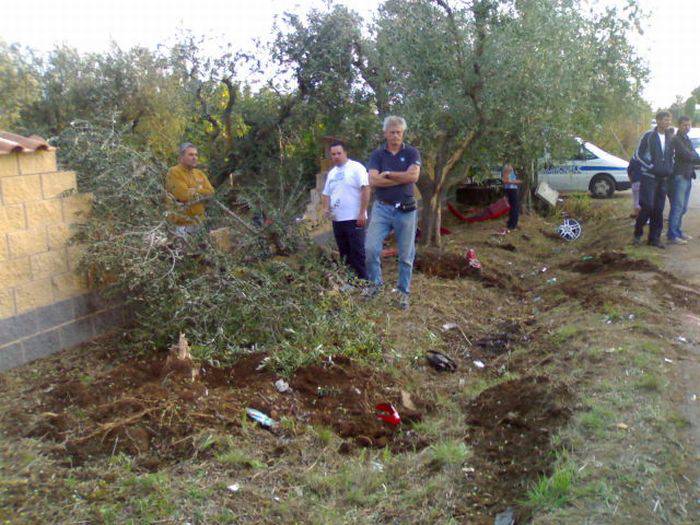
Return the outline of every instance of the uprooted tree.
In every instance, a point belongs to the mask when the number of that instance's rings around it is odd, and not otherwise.
[[[281,165],[277,188],[258,188],[257,194],[226,195],[226,189],[220,190],[209,204],[207,229],[185,239],[176,238],[166,218],[165,194],[162,180],[167,167],[151,155],[137,151],[123,141],[120,132],[77,123],[61,135],[59,141],[65,161],[78,170],[83,189],[94,193],[92,212],[78,228],[75,240],[85,247],[80,266],[105,293],[125,302],[136,323],[129,336],[137,347],[144,349],[164,348],[185,332],[194,357],[215,362],[229,362],[242,352],[270,350],[270,363],[284,374],[327,353],[374,357],[379,347],[369,321],[361,315],[360,308],[337,291],[345,279],[344,270],[329,257],[308,243],[301,225],[296,219],[302,202],[297,172],[285,173]],[[270,208],[265,221],[256,221],[250,209],[259,206]],[[217,242],[206,230],[223,227],[227,243]],[[279,257],[280,247],[295,257]],[[231,200],[240,207],[229,208]]]

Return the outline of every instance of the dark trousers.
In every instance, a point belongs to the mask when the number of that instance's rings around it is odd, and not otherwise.
[[[365,264],[365,229],[357,226],[357,220],[350,220],[346,221],[333,221],[333,230],[334,234],[341,258],[351,267],[359,278],[363,279],[367,279],[367,274]]]
[[[667,182],[665,178],[660,178],[648,176],[642,176],[640,188],[640,203],[641,209],[636,219],[634,235],[637,239],[643,237],[643,227],[649,219],[649,234],[648,239],[650,243],[659,242],[663,226],[663,214],[666,197],[667,187]]]
[[[518,224],[519,216],[519,189],[505,189],[505,193],[510,206],[509,217],[507,224],[507,229],[513,229],[517,228]]]

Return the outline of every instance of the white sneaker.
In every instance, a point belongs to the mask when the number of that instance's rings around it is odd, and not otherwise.
[[[668,244],[679,245],[687,245],[688,243],[689,242],[681,238],[676,238],[668,241]]]
[[[685,241],[689,241],[693,239],[693,237],[684,233],[682,233],[680,237],[681,239]]]

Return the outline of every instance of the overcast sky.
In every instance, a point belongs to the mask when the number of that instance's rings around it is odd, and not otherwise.
[[[322,0],[121,0],[117,2],[94,0],[35,0],[19,2],[0,0],[0,4],[4,4],[0,18],[0,38],[8,42],[17,42],[41,51],[49,50],[56,44],[65,43],[84,51],[105,50],[112,39],[125,48],[138,44],[154,48],[157,44],[171,42],[178,28],[189,28],[196,34],[204,34],[223,39],[240,47],[248,47],[254,38],[266,38],[270,33],[275,15],[290,10],[301,12],[324,5]],[[654,107],[669,106],[678,94],[686,98],[692,89],[700,85],[700,0],[636,0],[651,15],[645,22],[645,36],[633,39],[641,54],[649,63],[651,78],[644,96]],[[343,0],[346,4],[369,19],[378,4],[379,0]],[[589,0],[604,4],[621,4],[628,0]]]

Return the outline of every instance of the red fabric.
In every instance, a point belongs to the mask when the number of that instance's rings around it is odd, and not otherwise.
[[[490,205],[474,214],[475,215],[466,216],[460,212],[449,202],[447,204],[449,211],[461,221],[470,223],[481,222],[501,217],[510,211],[510,206],[505,196]]]

